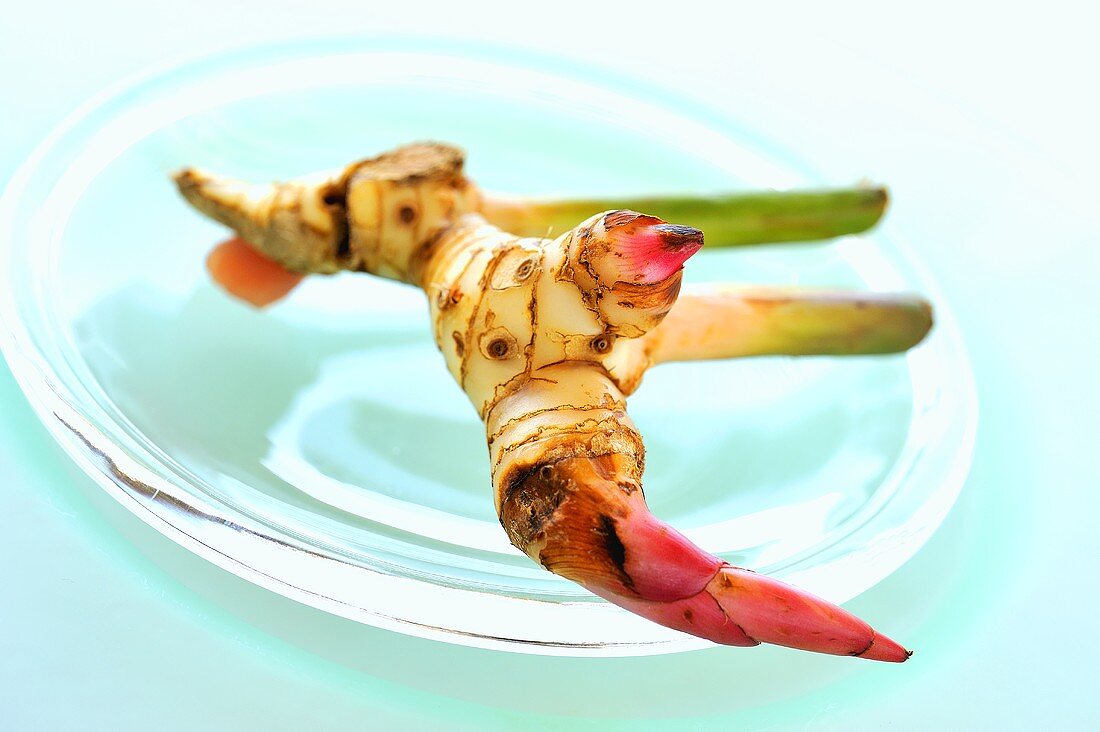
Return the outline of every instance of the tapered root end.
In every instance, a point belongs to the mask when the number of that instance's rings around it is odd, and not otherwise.
[[[637,284],[654,284],[665,280],[680,269],[687,260],[703,246],[703,232],[692,227],[664,223],[659,219],[629,211],[616,211],[604,217],[604,226],[609,242],[607,254],[597,265],[611,282],[623,282]]]
[[[770,577],[730,565],[704,551],[650,513],[636,484],[616,473],[616,464],[608,458],[572,458],[545,465],[530,475],[504,500],[502,519],[506,526],[521,526],[521,531],[508,530],[515,544],[539,560],[548,569],[577,582],[599,596],[655,622],[723,645],[748,646],[767,643],[822,653],[894,662],[907,660],[909,652],[844,609]]]
[[[334,273],[346,264],[340,259],[340,244],[347,241],[348,227],[343,188],[340,181],[318,176],[271,184],[251,184],[186,167],[172,175],[181,194],[194,208],[212,219],[229,227],[263,254],[289,270],[306,273]]]
[[[250,239],[261,238],[256,235],[266,227],[257,205],[272,188],[251,185],[234,179],[213,175],[194,168],[185,168],[172,173],[172,178],[183,198],[194,208],[205,215],[231,228]]]
[[[901,663],[906,661],[913,655],[912,651],[907,650],[892,639],[877,633],[870,648],[858,655],[860,658],[895,663]]]
[[[908,653],[899,645],[885,636],[878,635],[868,624],[841,608],[804,591],[767,576],[727,565],[715,577],[706,589],[730,618],[750,636],[762,642],[822,653],[899,662],[908,658]]]
[[[224,219],[241,215],[239,197],[247,191],[248,186],[242,182],[231,179],[214,176],[195,168],[188,167],[176,171],[171,176],[182,196],[194,207],[204,213],[224,223],[229,223]]]
[[[187,190],[191,189],[200,184],[203,177],[203,174],[195,168],[190,167],[186,167],[172,172],[170,178],[175,182],[181,193]]]

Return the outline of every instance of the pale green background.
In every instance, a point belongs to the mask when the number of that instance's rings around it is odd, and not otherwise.
[[[848,605],[919,649],[911,663],[897,667],[769,649],[718,649],[669,657],[603,660],[535,658],[471,650],[410,638],[338,620],[253,587],[195,559],[114,505],[72,466],[39,425],[5,370],[0,379],[0,729],[491,729],[495,728],[666,729],[1083,729],[1100,726],[1100,633],[1097,629],[1100,485],[1095,471],[1100,364],[1100,225],[1096,211],[1100,116],[1095,100],[1095,18],[1083,4],[1045,3],[1041,15],[1008,14],[999,4],[931,2],[903,10],[872,2],[714,6],[680,1],[659,12],[578,4],[506,5],[495,15],[455,3],[312,3],[312,10],[279,12],[279,2],[69,3],[47,0],[3,8],[0,37],[0,180],[4,180],[50,125],[96,90],[151,64],[249,43],[331,33],[454,35],[556,53],[651,79],[723,107],[840,183],[866,176],[889,182],[896,196],[890,224],[916,247],[958,316],[974,361],[982,412],[974,468],[958,504],[936,537],[901,571]]]

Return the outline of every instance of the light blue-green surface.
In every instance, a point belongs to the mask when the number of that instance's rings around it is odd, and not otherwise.
[[[895,667],[769,649],[717,649],[668,657],[586,660],[516,656],[422,641],[336,619],[260,590],[194,558],[124,512],[74,468],[37,423],[6,371],[0,379],[0,552],[0,726],[6,729],[254,729],[729,728],[767,729],[1086,728],[1100,724],[1094,677],[1100,669],[1100,635],[1095,629],[1100,533],[1093,528],[1100,503],[1093,444],[1098,432],[1100,230],[1094,210],[1097,110],[1064,90],[1084,85],[1096,61],[1077,48],[1088,19],[1068,19],[1051,35],[1025,17],[987,18],[980,9],[952,5],[949,28],[937,23],[935,3],[915,17],[893,18],[876,4],[829,4],[830,34],[812,9],[739,11],[717,19],[688,4],[660,22],[591,10],[569,21],[567,5],[536,18],[449,17],[400,7],[368,9],[336,4],[286,19],[272,13],[272,3],[196,4],[185,13],[115,2],[79,9],[47,2],[21,8],[0,25],[1,175],[4,179],[57,117],[101,87],[154,61],[251,42],[325,32],[446,32],[488,40],[512,40],[654,78],[729,110],[839,182],[865,175],[890,182],[896,198],[889,225],[920,251],[960,320],[973,362],[982,410],[974,468],[958,504],[938,534],[908,565],[848,606],[919,649],[911,663]],[[218,8],[215,24],[202,8]]]

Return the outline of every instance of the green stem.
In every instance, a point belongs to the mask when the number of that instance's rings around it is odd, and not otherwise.
[[[549,200],[497,199],[486,196],[482,211],[490,221],[503,229],[522,236],[546,236],[548,231],[555,235],[568,230],[591,215],[605,210],[630,209],[656,216],[672,223],[691,225],[704,231],[707,246],[711,248],[771,243],[820,240],[862,232],[874,226],[883,214],[888,198],[886,190],[880,187],[855,187],[841,189],[746,193],[712,197],[700,196],[667,196]]]
[[[850,355],[903,353],[922,341],[933,325],[931,304],[917,296],[904,294],[806,290],[798,288],[721,288],[706,292],[687,292],[682,294],[670,313],[654,332],[652,354],[655,362],[771,355]]]

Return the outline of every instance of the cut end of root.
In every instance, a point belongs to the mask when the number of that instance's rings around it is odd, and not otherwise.
[[[285,297],[302,281],[303,275],[286,269],[278,263],[264,255],[241,238],[232,238],[216,246],[207,257],[206,266],[213,279],[230,294],[258,308],[263,308]]]
[[[609,240],[609,253],[605,267],[616,281],[640,284],[653,284],[663,281],[679,270],[687,260],[703,246],[703,232],[692,227],[664,223],[659,219],[629,211],[616,211],[604,217],[604,227]]]

